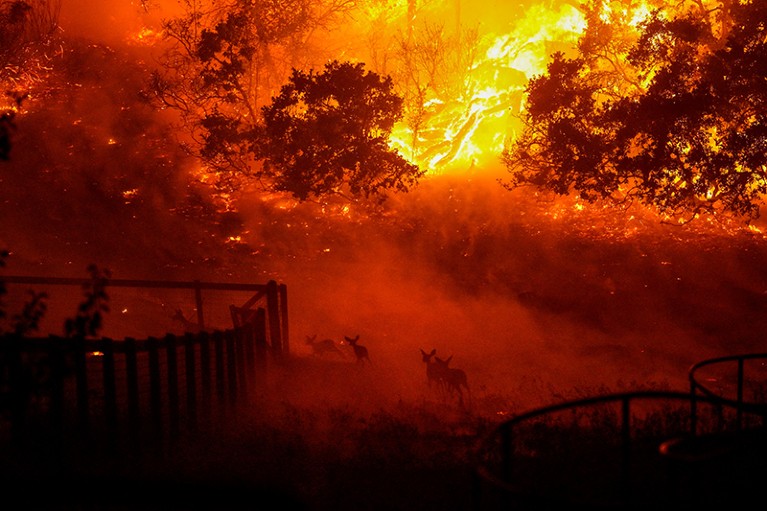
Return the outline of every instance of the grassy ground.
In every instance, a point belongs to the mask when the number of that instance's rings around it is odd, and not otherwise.
[[[219,425],[202,435],[187,435],[168,451],[122,452],[114,457],[101,452],[57,458],[34,442],[10,456],[5,449],[0,480],[5,495],[24,500],[28,509],[180,510],[203,509],[291,509],[311,511],[495,509],[498,502],[484,494],[476,501],[473,469],[480,440],[507,415],[499,414],[499,397],[478,393],[461,406],[457,400],[428,389],[425,380],[409,394],[392,393],[384,371],[346,361],[331,361],[299,356],[272,370],[268,391],[256,396],[248,407],[222,417]],[[532,468],[525,475],[546,492],[557,476],[563,484],[552,488],[566,497],[571,479],[581,481],[584,496],[603,483],[610,494],[617,489],[604,481],[615,480],[617,469],[605,473],[600,462],[607,439],[598,429],[615,424],[607,415],[591,415],[589,434],[551,422],[532,428],[531,456],[524,461]],[[695,471],[680,472],[683,495],[670,494],[671,465],[662,465],[663,473],[653,470],[640,498],[657,508],[660,495],[686,502],[729,502],[741,495],[751,495],[767,472],[764,436],[760,442],[738,445],[739,449],[681,466]],[[643,451],[657,464],[657,443]],[[540,500],[523,509],[543,509]],[[564,414],[568,422],[576,416]]]
[[[347,362],[337,363],[298,358],[287,366],[272,372],[271,387],[282,391],[257,397],[249,407],[229,414],[219,425],[202,435],[188,435],[162,453],[145,449],[140,455],[125,448],[112,456],[103,451],[81,454],[65,444],[63,457],[54,456],[50,446],[34,441],[4,453],[0,481],[6,494],[23,499],[30,509],[182,509],[302,509],[307,511],[344,510],[470,509],[472,456],[476,440],[488,424],[478,415],[458,406],[457,401],[426,394],[420,401],[386,400],[375,394],[376,381],[367,377],[366,369]],[[360,400],[360,391],[369,390],[368,398]],[[316,385],[312,393],[307,390],[312,382]]]

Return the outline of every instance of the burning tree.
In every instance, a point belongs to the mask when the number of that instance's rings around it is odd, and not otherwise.
[[[357,5],[351,0],[289,0],[231,1],[213,0],[202,10],[199,2],[186,1],[186,15],[164,22],[164,28],[170,45],[164,58],[162,70],[153,74],[151,90],[163,105],[179,112],[192,141],[186,145],[214,173],[221,190],[228,192],[237,189],[245,179],[254,178],[270,189],[287,191],[304,200],[311,193],[328,193],[341,176],[333,175],[341,167],[323,166],[329,159],[313,161],[303,173],[286,170],[285,161],[280,161],[270,140],[260,141],[253,137],[274,134],[274,126],[264,128],[261,108],[290,76],[295,78],[303,75],[292,70],[310,67],[311,61],[321,53],[314,45],[317,34],[330,27]],[[363,193],[398,182],[399,176],[393,175],[377,184],[361,185],[360,176],[374,174],[379,178],[385,178],[379,171],[385,167],[397,172],[390,164],[393,157],[381,153],[377,138],[369,153],[384,157],[390,163],[380,162],[378,171],[370,172],[363,170],[348,180],[352,194]],[[362,104],[382,98],[364,97],[364,93],[376,93],[375,87],[361,88],[355,84],[349,89],[363,95],[349,100]],[[302,183],[298,180],[311,177],[328,182],[323,186],[318,181]],[[304,147],[304,160],[315,148]],[[266,166],[259,160],[266,156],[270,157]],[[348,108],[343,113],[352,115],[356,113]],[[329,73],[325,77],[332,78],[338,74]],[[357,119],[363,124],[371,119]]]
[[[58,18],[62,0],[1,0],[0,5],[0,65],[0,83],[6,92],[26,93],[31,85],[43,81],[47,73],[47,69],[50,59],[49,48],[53,45],[58,27]]]
[[[764,2],[735,0],[701,0],[679,3],[680,7],[649,9],[647,4],[625,1],[591,1],[585,9],[588,27],[579,41],[577,58],[567,58],[561,53],[554,54],[546,72],[528,82],[524,133],[501,153],[512,179],[503,183],[508,188],[532,185],[560,194],[575,192],[590,203],[602,199],[615,204],[636,201],[655,208],[666,217],[682,223],[704,214],[729,213],[749,219],[757,218],[763,194],[767,191],[767,89],[763,86],[767,72],[767,6]]]
[[[353,196],[384,196],[380,193],[388,189],[407,191],[423,173],[417,166],[410,163],[388,145],[387,141],[395,122],[402,116],[402,99],[392,92],[392,80],[364,70],[363,65],[332,61],[321,73],[294,71],[289,81],[270,105],[263,108],[264,126],[254,138],[258,141],[255,154],[264,159],[262,173],[274,183],[275,189],[290,192],[300,200],[348,191]]]
[[[463,142],[462,136],[450,141],[443,132],[428,133],[430,121],[442,111],[452,109],[458,111],[455,131],[459,133],[465,125],[472,124],[472,112],[476,85],[470,71],[476,66],[478,58],[478,32],[476,28],[459,30],[454,34],[447,33],[443,24],[426,22],[420,27],[408,26],[406,33],[397,35],[395,56],[398,64],[395,76],[406,103],[405,118],[410,135],[407,145],[416,158],[436,165],[441,160],[449,161],[456,153]],[[424,141],[428,145],[424,148],[419,147]]]

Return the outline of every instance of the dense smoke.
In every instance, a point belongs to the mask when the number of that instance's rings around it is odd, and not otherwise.
[[[223,210],[206,186],[192,179],[196,161],[178,148],[167,113],[154,111],[141,98],[140,91],[151,62],[151,51],[126,44],[126,34],[143,26],[141,6],[65,2],[61,22],[68,40],[47,97],[33,98],[19,119],[10,162],[1,164],[0,243],[11,251],[7,274],[82,277],[89,262],[111,269],[114,278],[245,282],[262,283],[271,278],[288,284],[291,346],[295,355],[309,356],[303,337],[314,334],[338,340],[359,334],[373,361],[367,396],[350,391],[359,400],[416,398],[428,395],[419,349],[435,349],[467,372],[475,397],[494,398],[504,410],[551,401],[552,397],[639,386],[683,387],[689,364],[707,357],[758,348],[765,328],[767,277],[763,263],[766,246],[760,236],[741,231],[661,226],[655,217],[539,197],[531,190],[506,191],[495,181],[503,172],[494,162],[450,175],[427,177],[415,191],[395,197],[380,210],[324,213],[315,204],[288,205],[255,192],[243,192],[231,210]],[[114,292],[112,314],[106,318],[108,335],[157,335],[180,328],[170,318],[176,308],[191,316],[194,302],[184,294]],[[227,326],[227,305],[248,299],[247,295],[209,297],[211,326]],[[46,329],[56,332],[67,307],[54,305]],[[10,296],[9,308],[17,307],[22,298]]]

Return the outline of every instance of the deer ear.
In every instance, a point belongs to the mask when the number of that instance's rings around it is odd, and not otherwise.
[[[432,354],[432,356],[436,354],[436,349],[432,349],[430,353],[431,356]]]

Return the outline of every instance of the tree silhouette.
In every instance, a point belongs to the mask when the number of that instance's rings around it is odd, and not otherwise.
[[[579,43],[579,56],[570,59],[560,52],[553,55],[546,73],[529,80],[524,133],[502,152],[502,159],[512,177],[502,183],[508,188],[531,185],[560,194],[576,193],[589,202],[603,199],[617,203],[637,200],[679,223],[707,213],[728,213],[750,220],[758,216],[763,194],[767,191],[767,88],[763,87],[767,72],[767,5],[763,2],[729,2],[694,2],[684,11],[655,10],[634,28],[628,21],[632,13],[625,10],[621,19],[598,16],[603,2],[590,2],[586,10],[589,27]]]
[[[7,110],[7,111],[0,113],[0,160],[8,160],[11,148],[11,133],[14,127],[13,120],[16,113],[12,110]]]
[[[152,75],[148,89],[149,97],[179,113],[183,131],[190,136],[183,141],[187,150],[202,160],[218,188],[226,193],[237,189],[251,178],[261,178],[253,152],[253,132],[261,121],[260,107],[268,102],[272,93],[284,83],[294,67],[303,67],[318,54],[316,39],[321,32],[333,26],[357,4],[354,0],[214,0],[205,4],[192,0],[181,0],[182,15],[163,22],[164,32],[168,46],[160,61],[160,67]]]
[[[4,300],[4,296],[8,293],[5,285],[5,281],[0,277],[0,334],[2,334],[2,322],[6,316]],[[9,252],[3,248],[0,252],[0,269],[4,268],[6,264],[5,260],[9,256]]]
[[[332,61],[319,73],[294,70],[290,80],[268,106],[263,107],[264,126],[255,137],[257,144],[256,154],[264,161],[261,173],[273,182],[276,189],[289,192],[300,200],[347,192],[356,197],[383,197],[386,190],[406,191],[416,184],[423,171],[403,158],[397,151],[389,147],[388,139],[395,122],[402,116],[402,99],[393,92],[391,79],[365,70],[363,64]]]
[[[12,134],[15,129],[15,118],[17,110],[27,95],[23,95],[11,93],[6,94],[12,98],[14,105],[1,111],[0,112],[0,161],[8,160],[10,155]]]
[[[84,299],[79,305],[75,316],[65,321],[64,329],[66,337],[94,337],[98,335],[103,326],[104,314],[109,312],[109,296],[106,290],[108,282],[111,277],[111,271],[107,269],[101,269],[94,264],[87,266],[90,274],[90,280],[83,284],[83,291]]]
[[[62,0],[0,0],[0,86],[4,90],[11,90],[19,94],[25,93],[34,87],[45,83],[50,71],[51,63],[54,55],[62,51],[58,21]]]

